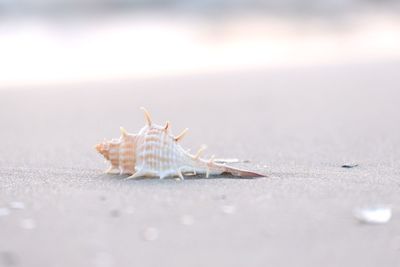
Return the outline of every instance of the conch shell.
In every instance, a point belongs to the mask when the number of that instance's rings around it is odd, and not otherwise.
[[[186,134],[188,129],[183,130],[179,135],[173,136],[170,132],[170,124],[168,121],[163,127],[152,123],[150,114],[142,107],[145,115],[146,125],[136,134],[131,134],[121,127],[121,135],[119,139],[113,139],[109,141],[104,141],[94,147],[103,157],[112,164],[106,173],[124,174],[131,175],[127,179],[142,177],[158,177],[161,179],[168,177],[178,177],[183,180],[185,175],[196,175],[200,174],[208,177],[211,175],[220,175],[225,173],[241,177],[263,177],[265,176],[254,172],[234,168],[223,164],[215,163],[213,157],[207,160],[200,157],[205,147],[200,148],[196,154],[191,154],[182,148],[178,143]]]

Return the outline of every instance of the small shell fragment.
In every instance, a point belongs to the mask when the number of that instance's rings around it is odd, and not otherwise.
[[[93,261],[94,265],[94,266],[99,267],[109,267],[114,266],[114,260],[111,254],[110,254],[106,252],[97,252]]]
[[[34,220],[32,219],[23,219],[25,220],[21,220],[20,223],[21,228],[29,230],[31,230],[35,228],[36,228],[36,224]]]
[[[391,208],[387,207],[369,207],[367,208],[359,208],[355,210],[354,211],[354,215],[357,220],[362,223],[369,224],[382,224],[386,223],[391,219],[392,215],[392,213]]]
[[[133,214],[135,211],[133,207],[126,207],[124,210],[125,213],[128,214]]]
[[[221,211],[226,214],[231,214],[235,213],[236,209],[237,208],[233,205],[224,205],[222,206],[221,207]]]
[[[195,224],[194,223],[194,218],[190,215],[183,215],[181,218],[181,222],[183,225],[187,225],[187,226]]]
[[[16,201],[11,202],[9,204],[10,208],[15,209],[23,209],[25,208],[25,204],[22,202]]]
[[[217,158],[213,160],[215,161],[213,162],[222,164],[227,163],[229,164],[234,163],[239,163],[240,161],[239,159],[235,158]]]
[[[10,214],[10,210],[7,208],[0,208],[0,216],[6,216]]]
[[[146,241],[155,241],[158,237],[158,230],[156,228],[152,227],[147,227],[143,232],[143,239]]]

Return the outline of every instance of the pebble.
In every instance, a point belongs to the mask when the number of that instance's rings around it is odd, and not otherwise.
[[[110,211],[110,216],[116,218],[116,217],[120,217],[121,213],[119,210],[115,209]]]
[[[345,164],[340,167],[344,168],[354,168],[358,166],[358,164]]]
[[[16,255],[8,251],[0,251],[0,266],[17,266],[18,264],[18,260]]]

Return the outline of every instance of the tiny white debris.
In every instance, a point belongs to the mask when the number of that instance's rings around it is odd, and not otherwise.
[[[25,204],[23,202],[13,201],[15,202],[10,202],[9,205],[12,209],[23,209],[25,208]]]
[[[240,162],[240,160],[236,158],[217,158],[219,159],[214,159],[214,162],[217,163],[222,163],[220,164],[227,163],[236,163]]]
[[[156,228],[152,227],[147,227],[143,232],[143,236],[144,240],[149,241],[153,241],[157,239],[158,237],[158,230]]]
[[[98,252],[95,256],[94,261],[94,265],[97,267],[107,267],[114,266],[114,260],[111,254],[110,254],[106,252]]]
[[[10,212],[8,208],[0,208],[0,216],[6,216],[10,214]]]
[[[32,219],[25,219],[20,221],[20,226],[24,229],[31,230],[35,228],[36,228],[36,224],[34,220]]]
[[[133,207],[127,207],[126,209],[125,207],[125,211],[124,209],[125,213],[129,214],[133,214],[134,212],[134,211]]]
[[[233,205],[225,205],[221,206],[221,209],[223,213],[227,214],[231,214],[235,213],[236,209],[237,208]]]
[[[367,208],[359,208],[354,210],[354,215],[356,219],[363,223],[372,224],[382,224],[386,223],[391,219],[392,213],[391,208],[387,207],[369,207]]]
[[[181,218],[181,222],[183,225],[187,225],[187,226],[195,224],[194,223],[194,218],[190,215],[183,215]]]

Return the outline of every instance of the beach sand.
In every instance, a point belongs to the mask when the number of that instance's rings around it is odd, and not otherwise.
[[[0,95],[0,266],[57,266],[61,267],[118,266],[399,266],[400,262],[400,123],[399,62],[375,62],[375,63],[243,72],[224,72],[211,74],[100,83],[74,84],[36,88],[2,89]],[[119,126],[123,126],[130,132],[137,132],[145,123],[140,106],[144,106],[151,112],[154,121],[161,124],[170,119],[172,132],[178,133],[187,126],[190,130],[181,145],[194,151],[204,144],[208,145],[207,156],[214,154],[219,158],[236,158],[250,161],[232,164],[264,173],[269,177],[251,180],[224,178],[174,180],[168,179],[124,180],[125,177],[102,174],[108,166],[92,147],[104,138],[119,137]],[[352,213],[356,208],[377,205],[392,206],[393,216],[388,223],[381,225],[365,225],[356,221]],[[341,168],[342,164],[359,164],[354,169]]]

